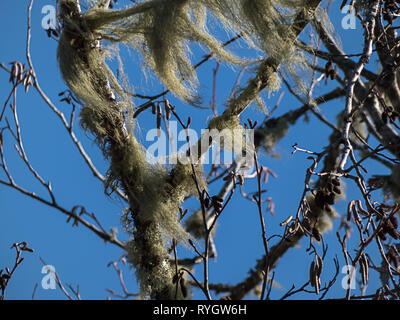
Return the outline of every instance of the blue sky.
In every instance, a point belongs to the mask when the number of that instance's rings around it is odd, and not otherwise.
[[[0,268],[12,265],[15,255],[9,248],[15,242],[27,241],[36,252],[24,254],[25,259],[7,288],[6,299],[30,299],[35,285],[39,284],[35,294],[35,299],[66,299],[60,290],[44,290],[40,284],[43,279],[41,258],[48,264],[53,265],[64,284],[79,285],[82,299],[106,299],[106,287],[120,292],[117,275],[107,264],[119,258],[123,251],[117,247],[107,244],[82,226],[74,227],[66,223],[66,216],[57,211],[6,187],[0,185],[1,218],[0,247]],[[20,88],[17,101],[25,149],[33,166],[47,181],[51,181],[58,203],[69,210],[75,205],[82,205],[90,212],[94,212],[106,229],[118,228],[120,240],[128,239],[121,227],[120,218],[124,204],[115,197],[108,198],[100,181],[93,177],[67,133],[56,116],[31,88],[27,95]],[[290,215],[294,215],[302,192],[305,172],[310,164],[305,154],[298,153],[291,155],[291,146],[296,142],[305,149],[320,151],[326,144],[330,130],[322,126],[311,114],[308,122],[300,121],[276,147],[281,159],[274,159],[264,154],[260,154],[260,161],[279,176],[275,179],[271,178],[266,186],[268,197],[272,197],[275,204],[275,216],[265,213],[267,234],[281,233],[280,222]],[[219,220],[215,241],[218,251],[218,259],[210,262],[210,282],[228,283],[233,284],[240,281],[263,253],[260,228],[256,205],[242,198],[238,192]],[[69,115],[70,106],[59,101],[58,93],[66,89],[59,72],[56,59],[57,42],[48,38],[41,25],[43,5],[55,5],[52,0],[36,0],[32,12],[32,30],[31,55],[42,88],[61,111]],[[0,25],[2,40],[0,52],[0,62],[7,64],[13,61],[25,62],[26,26],[28,1],[15,1],[7,0],[2,2]],[[279,263],[275,279],[283,288],[271,290],[271,298],[279,298],[294,284],[298,287],[307,281],[309,264],[313,258],[304,252],[308,242],[308,237],[300,246],[289,251]],[[30,174],[14,150],[8,134],[4,146],[10,171],[18,184],[45,197],[45,192]],[[135,54],[122,50],[121,55],[124,60],[127,73],[139,93],[157,94],[162,88],[153,76],[146,79],[138,73],[140,65]],[[332,19],[346,52],[357,53],[361,50],[361,28],[358,22],[355,30],[343,30],[340,25],[343,16],[338,12],[339,2],[333,2],[330,10]],[[223,111],[225,101],[228,96],[238,71],[222,65],[217,76],[217,103],[219,112]],[[343,256],[338,248],[335,234],[340,219],[334,221],[334,228],[324,236],[329,248],[322,281],[329,281],[334,273],[333,254],[337,252],[340,266],[344,266]],[[75,131],[99,171],[105,174],[108,166],[91,136],[86,135],[79,127],[78,119],[75,119]],[[210,117],[212,110],[199,110],[184,104],[169,95],[170,100],[184,118],[190,115],[194,120],[192,126],[198,130],[204,127],[204,121]],[[209,105],[212,86],[212,70],[216,65],[215,61],[209,61],[199,69],[200,91],[204,96],[203,105]],[[284,96],[275,116],[299,107],[300,103],[283,87]],[[344,100],[339,100],[320,107],[332,122],[336,113],[344,107]],[[154,127],[155,121],[148,112],[140,116],[140,136],[145,137],[146,130]],[[7,73],[0,69],[0,98],[4,100],[11,90]],[[125,284],[130,292],[137,292],[137,284],[131,269],[124,267]],[[344,274],[340,274],[328,297],[344,297],[345,293],[340,284]],[[243,114],[242,119],[252,118],[260,123],[265,116],[252,106]],[[347,199],[357,199],[361,196],[349,182],[346,186]],[[266,99],[266,104],[270,109],[279,98],[280,91]],[[378,284],[375,275],[371,275],[370,293],[374,292]],[[334,87],[330,84],[316,89],[316,96]],[[347,202],[343,201],[336,206],[338,212],[344,215]],[[184,207],[195,211],[199,204],[190,200]],[[256,187],[254,180],[246,185],[246,191],[254,191]],[[199,61],[203,55],[195,49],[193,61]],[[178,248],[178,254],[188,256],[187,249]],[[294,297],[306,299],[315,297],[311,295],[301,294]],[[239,53],[245,51],[233,44],[232,49]],[[201,266],[197,266],[197,276],[202,279]],[[218,186],[212,185],[211,192],[218,192]],[[195,292],[195,298],[202,298],[201,293]],[[358,237],[355,233],[349,243]],[[7,111],[6,116],[11,117],[11,113]]]

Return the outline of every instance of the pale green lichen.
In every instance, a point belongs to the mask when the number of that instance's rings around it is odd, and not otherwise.
[[[286,60],[293,50],[292,46],[292,42],[287,40],[295,38],[294,37],[291,30],[284,25],[285,22],[289,22],[291,18],[278,11],[278,7],[282,4],[274,1],[254,0],[243,0],[241,3],[242,18],[248,23],[249,27],[256,35],[256,40],[261,48],[277,61],[282,61]],[[296,12],[291,12],[290,16],[298,13]]]
[[[227,116],[223,115],[221,116],[212,118],[209,122],[208,124],[208,128],[211,129],[216,129],[220,131],[224,130],[225,129],[233,130],[237,129],[242,128],[239,117],[234,115],[230,116]]]
[[[281,85],[281,80],[279,76],[274,72],[274,73],[270,74],[272,75],[268,78],[267,85],[267,89],[272,92],[277,91],[280,89]]]
[[[160,166],[147,163],[143,148],[126,126],[123,111],[132,111],[133,103],[126,92],[127,82],[122,82],[114,76],[105,60],[112,52],[98,46],[102,38],[113,43],[124,43],[141,52],[154,72],[174,94],[185,100],[194,101],[197,78],[190,59],[190,40],[206,46],[210,52],[228,63],[240,64],[244,62],[224,49],[219,40],[207,31],[207,10],[220,20],[227,30],[244,33],[245,40],[259,45],[271,58],[288,63],[293,58],[290,41],[286,41],[292,32],[286,26],[303,5],[303,1],[219,0],[212,1],[176,0],[165,1],[157,0],[143,1],[123,10],[102,9],[102,1],[92,1],[92,7],[82,14],[73,0],[60,0],[60,16],[63,27],[57,54],[62,76],[69,87],[83,105],[80,117],[82,127],[94,136],[105,157],[111,160],[105,187],[113,189],[117,186],[123,189],[129,198],[130,206],[123,219],[125,227],[134,222],[131,231],[135,237],[128,242],[128,258],[136,270],[142,294],[157,298],[174,299],[176,287],[172,282],[173,275],[165,245],[171,238],[183,242],[189,238],[189,234],[183,229],[178,220],[178,207],[186,196],[199,193],[193,178],[192,165],[179,164],[170,171]],[[243,130],[238,115],[259,94],[260,78],[243,91],[241,102],[231,104],[230,112],[209,122],[209,127],[221,130]],[[206,187],[200,165],[195,165],[198,187],[202,190]],[[266,84],[271,91],[277,88],[277,77],[271,77]],[[109,47],[118,58],[117,49]],[[271,67],[268,73],[273,74]]]
[[[220,41],[209,32],[210,18],[214,17],[224,29],[233,34],[241,34],[247,43],[262,50],[270,57],[282,63],[282,67],[287,70],[288,74],[295,76],[299,70],[295,69],[305,61],[299,53],[293,50],[293,42],[297,31],[288,27],[301,12],[305,19],[311,19],[309,12],[306,1],[298,0],[288,1],[240,0],[172,0],[167,2],[154,0],[142,2],[133,7],[122,10],[104,10],[96,7],[89,10],[86,14],[89,25],[105,39],[114,42],[125,43],[141,53],[147,60],[146,64],[150,67],[169,89],[182,99],[194,101],[196,94],[194,89],[198,81],[190,60],[190,40],[205,46],[212,53],[224,61],[235,64],[244,64],[245,60],[240,59],[223,48]],[[272,90],[276,90],[278,82],[275,76],[268,85]],[[301,74],[296,79],[300,86]]]
[[[203,215],[201,210],[197,210],[197,211],[190,215],[184,222],[185,228],[194,238],[199,239],[203,239],[207,235],[206,234]],[[216,230],[216,226],[214,224],[214,226],[211,230],[211,236],[214,236]],[[213,219],[208,219],[210,220],[206,222],[207,224],[208,229],[209,228],[211,223],[212,223]]]
[[[169,258],[162,243],[162,234],[155,224],[147,226],[145,233],[142,233],[127,243],[127,257],[128,261],[135,269],[137,278],[140,282],[140,293],[143,298],[149,296],[155,299],[161,298],[155,295],[159,295],[164,298],[173,299],[173,291],[172,279],[173,275],[168,262]]]
[[[125,213],[125,226],[134,221],[133,232],[134,238],[128,247],[128,254],[136,258],[131,260],[137,270],[138,279],[141,283],[143,294],[173,299],[172,289],[176,288],[168,281],[170,269],[165,247],[167,240],[172,238],[179,242],[184,242],[190,237],[178,221],[178,207],[185,197],[194,193],[194,182],[190,171],[187,166],[176,166],[175,171],[176,176],[170,174],[165,168],[147,163],[144,150],[135,137],[126,130],[122,111],[132,108],[132,102],[105,62],[107,52],[96,46],[96,36],[88,26],[86,21],[77,16],[64,16],[64,29],[59,42],[58,59],[62,76],[72,91],[84,104],[80,114],[80,121],[83,128],[94,135],[105,156],[112,161],[107,174],[106,188],[121,187],[128,195],[131,207],[128,214],[135,214],[130,222]],[[203,187],[202,172],[197,169],[198,179]]]
[[[324,30],[326,30],[335,42],[336,45],[340,48],[342,48],[341,39],[341,38],[337,33],[329,17],[326,9],[321,8],[317,8],[315,12],[315,16],[311,24],[314,25],[314,20],[317,20]],[[314,41],[317,42],[317,40]]]
[[[130,45],[141,52],[146,59],[147,63],[160,79],[167,85],[169,89],[182,99],[194,101],[195,95],[194,87],[198,82],[190,60],[190,52],[189,41],[194,41],[205,45],[210,51],[221,59],[230,63],[240,64],[245,62],[223,49],[221,43],[214,37],[207,32],[204,13],[204,8],[200,8],[198,4],[187,0],[173,0],[166,2],[161,2],[139,15],[127,17],[123,22],[113,23],[104,27],[102,32],[103,38],[113,41],[122,42]],[[202,13],[200,18],[193,21],[192,16],[198,12]]]
[[[144,299],[149,296],[154,299],[170,300],[179,299],[189,299],[191,294],[190,288],[186,284],[184,289],[179,282],[174,281],[175,271],[169,265],[172,257],[166,253],[165,248],[159,244],[162,243],[162,235],[157,227],[153,226],[148,226],[145,234],[142,234],[137,238],[129,240],[127,244],[127,257],[128,261],[135,269],[136,276],[139,281],[140,291],[140,297]],[[186,273],[181,276],[187,281]]]
[[[183,202],[185,197],[197,194],[196,186],[192,174],[192,168],[190,164],[186,165],[178,164],[169,172],[160,165],[151,165],[146,162],[142,148],[135,139],[131,137],[123,146],[126,150],[121,150],[116,154],[121,154],[125,156],[120,159],[113,159],[109,172],[108,177],[110,181],[123,181],[125,186],[129,186],[126,191],[135,204],[136,212],[141,221],[147,222],[156,221],[165,235],[179,242],[185,242],[189,237],[180,224],[178,220],[179,205]],[[197,181],[200,188],[204,189],[206,185],[204,181],[202,167],[196,164],[195,169]]]
[[[255,149],[253,136],[241,125],[239,116],[224,114],[220,116],[212,118],[208,123],[209,135],[212,139],[213,143],[216,142],[216,147],[232,153],[235,159],[245,157],[248,162],[247,164],[251,166]]]
[[[193,174],[195,175],[200,191],[205,190],[207,186],[204,179],[204,175],[203,168],[201,164],[194,164],[192,169],[192,164],[185,164],[179,163],[172,169],[171,174],[172,177],[171,184],[174,189],[173,192],[177,194],[184,194],[185,196],[192,195],[196,195],[198,192],[194,179]]]

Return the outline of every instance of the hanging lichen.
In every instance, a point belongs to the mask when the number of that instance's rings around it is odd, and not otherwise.
[[[147,163],[142,146],[126,126],[125,111],[132,112],[133,104],[126,90],[128,83],[116,78],[106,62],[111,49],[119,61],[117,44],[122,43],[141,53],[146,60],[147,64],[172,93],[184,100],[194,102],[197,94],[195,90],[197,79],[190,57],[190,43],[195,42],[206,47],[212,54],[229,63],[240,64],[244,61],[225,50],[218,39],[207,30],[207,20],[210,15],[218,18],[226,30],[242,33],[245,40],[259,47],[270,57],[289,66],[289,71],[295,73],[292,45],[296,32],[287,27],[295,15],[303,10],[308,10],[303,1],[219,0],[172,0],[168,1],[158,0],[143,1],[123,10],[105,10],[103,1],[91,1],[91,7],[82,13],[77,0],[58,0],[58,15],[62,28],[57,54],[61,72],[66,83],[83,105],[80,115],[80,122],[83,129],[94,136],[104,155],[111,163],[107,175],[105,188],[112,191],[118,185],[129,198],[129,207],[123,217],[124,225],[130,227],[133,238],[127,244],[129,262],[135,267],[142,295],[162,299],[175,299],[177,286],[173,284],[174,275],[166,245],[172,239],[182,243],[190,237],[178,222],[178,208],[186,196],[196,194],[206,187],[203,177],[201,164],[178,164],[170,170],[164,167]],[[243,92],[241,100],[228,102],[227,112],[209,122],[209,128],[245,131],[240,124],[239,114],[258,96],[263,79],[257,78]],[[276,90],[279,83],[274,65],[262,63],[258,70],[261,78],[268,78],[266,85],[270,90]],[[102,40],[108,40],[115,48],[102,48]],[[193,182],[194,175],[197,180],[197,185]],[[243,135],[238,140],[243,141]]]

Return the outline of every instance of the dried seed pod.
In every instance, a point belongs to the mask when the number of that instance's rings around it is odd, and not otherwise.
[[[214,209],[217,214],[219,214],[222,210],[222,206],[214,205]]]
[[[312,234],[313,236],[318,242],[322,240],[321,239],[322,237],[317,228],[313,227],[312,230]]]
[[[394,215],[392,215],[389,217],[390,221],[395,229],[399,228],[398,227],[398,220],[396,216]]]
[[[361,219],[355,206],[353,206],[352,209],[353,216],[355,221],[360,225],[362,225],[362,219]]]
[[[335,68],[335,69],[331,71],[330,75],[330,79],[332,80],[336,79],[336,78],[338,75],[338,73],[336,69],[336,65]]]
[[[356,202],[357,208],[359,213],[363,214],[365,216],[369,216],[369,213],[363,209],[362,205],[360,200],[357,200]]]
[[[397,270],[399,266],[399,256],[397,250],[392,246],[390,246],[387,253],[386,254],[387,258],[389,262],[389,263],[393,263],[394,267],[395,266]]]
[[[321,284],[320,277],[320,276],[322,272],[323,262],[320,256],[316,255],[315,262],[316,260],[314,274],[315,279],[314,282],[315,286],[315,290],[316,294],[319,294],[320,284]]]
[[[310,231],[311,229],[310,223],[310,219],[308,217],[304,217],[303,222],[302,220],[302,225],[306,230]]]
[[[392,228],[388,228],[387,234],[388,233],[393,239],[397,240],[400,239],[400,234],[396,229]]]
[[[157,115],[161,115],[162,113],[162,108],[160,103],[158,103],[157,106]]]
[[[168,99],[165,99],[165,103],[164,101],[166,107],[170,110],[173,108]]]
[[[217,196],[213,196],[212,199],[213,201],[222,203],[223,201],[223,200],[221,197]]]
[[[176,273],[176,275],[175,273],[172,279],[172,283],[175,284],[176,284],[179,278],[179,274]]]
[[[341,192],[340,188],[339,188],[335,186],[334,188],[333,186],[333,192],[337,194],[341,194]]]
[[[318,275],[319,265],[318,266],[319,261],[314,259],[311,264],[310,267],[309,273],[310,279],[310,285],[315,288],[315,292],[318,294],[319,294],[320,284],[320,276]]]
[[[381,230],[378,234],[378,237],[383,241],[385,241],[387,238],[384,232],[382,231]]]
[[[365,253],[363,253],[360,257],[359,263],[360,267],[360,272],[362,280],[362,282],[364,286],[367,285],[368,281],[369,271],[368,262]]]
[[[318,277],[320,277],[322,273],[323,263],[323,262],[322,258],[318,255],[316,257],[317,264],[316,262],[316,273]]]
[[[320,190],[318,191],[317,192],[315,196],[315,203],[319,208],[323,209],[323,208],[325,205],[325,194],[321,191]]]
[[[28,80],[28,84],[29,86],[33,86],[34,84],[31,76],[29,76]]]
[[[162,111],[161,106],[159,103],[157,106],[157,136],[160,137],[161,133],[161,117]]]
[[[328,203],[329,205],[333,205],[335,200],[335,197],[334,193],[330,193],[325,197],[326,203]]]
[[[398,239],[400,236],[400,235],[397,231],[390,219],[391,218],[387,218],[384,222],[384,224],[382,230],[384,233],[388,233],[389,235],[395,239]]]
[[[26,88],[27,84],[28,76],[26,75],[23,80],[23,86],[25,86]],[[60,97],[60,94],[59,95]]]
[[[332,184],[338,187],[340,186],[340,179],[337,177],[336,177],[332,179]]]
[[[171,111],[169,107],[169,102],[168,105],[165,101],[164,106],[166,117],[167,120],[170,120],[171,116]]]
[[[9,82],[10,82],[14,84],[14,81],[17,77],[18,73],[18,67],[16,63],[14,62],[12,65],[10,75]]]
[[[19,66],[17,62],[14,62],[12,70],[13,74],[13,78],[16,79],[18,77],[19,71]]]
[[[201,198],[204,199],[208,197],[207,193],[205,189],[204,188],[201,192]]]
[[[17,81],[20,82],[24,79],[23,78],[24,65],[23,65],[19,62],[17,62],[19,69],[19,71],[17,77]]]
[[[318,296],[320,288],[321,281],[320,283],[320,279],[316,274],[315,279],[315,291]]]
[[[216,213],[220,213],[223,206],[223,199],[221,197],[217,196],[213,196],[211,199],[213,207]]]
[[[386,112],[383,112],[381,116],[383,122],[386,124],[388,123],[388,116]]]
[[[361,276],[362,284],[365,286],[367,283],[365,268],[365,266],[363,262],[360,257],[359,266],[360,269],[359,270]]]
[[[210,202],[209,203],[209,198],[208,197],[203,200],[205,202],[203,202],[205,207],[208,208],[209,208]]]
[[[188,290],[186,284],[185,285],[185,280],[182,276],[180,279],[180,286],[183,297],[186,298],[188,294]]]
[[[328,78],[330,74],[333,69],[333,65],[331,61],[330,60],[326,63],[325,68],[325,74],[326,78]]]
[[[365,266],[366,282],[368,282],[369,276],[369,269],[368,260],[365,254],[364,253],[363,257],[364,264]]]
[[[355,201],[353,200],[349,202],[347,210],[347,221],[350,221],[351,219],[351,215],[353,208],[355,204]]]
[[[310,285],[313,287],[315,287],[315,261],[313,260],[310,265],[309,272]]]

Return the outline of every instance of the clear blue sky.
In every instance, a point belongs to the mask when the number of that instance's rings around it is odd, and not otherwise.
[[[64,284],[79,285],[82,299],[104,299],[108,296],[105,287],[121,292],[116,274],[112,268],[107,268],[108,263],[119,258],[122,253],[120,249],[104,242],[82,226],[73,228],[64,215],[59,212],[4,186],[0,186],[1,220],[0,245],[0,268],[12,265],[15,255],[9,248],[15,242],[27,241],[35,250],[34,254],[24,253],[25,260],[18,269],[7,289],[6,299],[30,299],[35,283],[39,284],[35,295],[36,299],[66,299],[60,290],[43,290],[40,285],[42,278],[40,256],[49,264],[53,265]],[[20,88],[17,101],[25,149],[33,166],[47,181],[51,181],[58,203],[68,209],[78,204],[95,213],[106,229],[114,227],[119,229],[118,237],[123,240],[128,238],[122,229],[119,218],[124,205],[115,197],[111,199],[105,196],[101,182],[94,178],[58,119],[32,88],[26,95]],[[275,216],[265,215],[268,236],[282,231],[278,224],[288,216],[294,214],[303,188],[304,176],[309,163],[304,154],[291,155],[291,147],[296,141],[302,147],[319,152],[325,145],[330,132],[311,115],[308,123],[301,120],[277,146],[281,159],[274,159],[264,154],[260,156],[261,163],[275,172],[279,178],[270,180],[266,186],[267,194],[275,202]],[[244,277],[263,252],[257,209],[255,205],[245,200],[237,193],[219,221],[215,240],[218,251],[217,262],[210,261],[210,282],[235,284]],[[69,114],[70,106],[59,102],[58,92],[67,89],[59,74],[56,58],[57,42],[48,38],[41,26],[43,16],[41,12],[43,5],[56,5],[54,0],[36,0],[32,12],[32,32],[31,55],[42,88],[62,112]],[[17,1],[5,0],[2,4],[0,24],[2,42],[0,52],[0,62],[7,64],[16,60],[25,63],[26,26],[28,1]],[[272,289],[271,298],[278,298],[294,284],[298,287],[307,281],[309,264],[313,258],[304,253],[308,239],[301,242],[300,247],[290,250],[279,263],[275,279],[284,289]],[[5,148],[9,168],[18,184],[45,197],[45,191],[32,177],[15,152],[7,134]],[[154,94],[160,92],[161,87],[151,76],[147,81],[137,73],[139,65],[134,54],[129,55],[122,50],[122,57],[126,61],[127,73],[139,92]],[[358,22],[356,30],[345,30],[340,27],[341,15],[337,13],[340,2],[335,1],[331,6],[333,22],[342,38],[345,51],[349,53],[358,53],[361,49],[361,28]],[[221,67],[218,74],[217,95],[218,111],[222,111],[237,71],[227,67]],[[329,281],[334,273],[332,253],[338,252],[340,268],[344,265],[343,257],[337,246],[335,233],[339,222],[338,218],[333,229],[325,235],[329,249],[322,281]],[[76,119],[75,132],[99,170],[105,175],[107,165],[92,138],[82,132]],[[200,90],[205,96],[202,104],[209,105],[213,70],[216,61],[210,61],[199,68]],[[171,96],[170,100],[184,116],[191,115],[194,120],[193,127],[200,130],[211,111],[198,110],[179,102]],[[275,116],[301,105],[282,87],[285,94]],[[339,100],[321,107],[327,117],[333,121],[336,113],[344,107],[344,100]],[[11,89],[6,72],[0,69],[0,88],[1,106]],[[127,266],[124,270],[125,282],[130,292],[137,292],[137,284],[132,271]],[[147,128],[154,127],[154,120],[146,113],[140,116],[141,133],[144,138]],[[340,274],[328,297],[344,297],[345,293],[340,284],[344,274]],[[243,115],[242,119],[252,118],[261,122],[265,116],[252,107]],[[353,185],[347,184],[347,199],[356,199],[360,197]],[[270,109],[274,105],[279,95],[275,93],[265,102]],[[373,274],[368,293],[376,292],[377,279]],[[339,213],[345,214],[345,201],[336,206]],[[184,205],[190,210],[198,209],[195,201]],[[255,182],[249,182],[246,191],[255,191]],[[328,91],[322,86],[316,89],[315,95]],[[201,56],[196,49],[193,61],[199,61]],[[302,294],[294,297],[307,299],[315,296]],[[201,265],[197,269],[198,278],[202,280]],[[211,186],[210,191],[217,192],[218,188]],[[183,249],[177,253],[188,254]],[[9,110],[6,115],[11,118]]]

